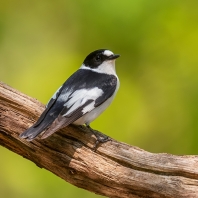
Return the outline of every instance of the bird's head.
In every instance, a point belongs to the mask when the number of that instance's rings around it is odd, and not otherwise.
[[[115,54],[109,50],[105,49],[100,49],[90,53],[85,59],[82,66],[85,69],[90,69],[100,73],[106,73],[111,74],[115,73],[115,59],[116,59],[121,55]]]

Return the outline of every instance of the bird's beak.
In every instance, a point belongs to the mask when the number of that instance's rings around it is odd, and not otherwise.
[[[119,57],[121,56],[118,54],[114,54],[110,56],[109,56],[108,60],[113,60],[118,58]]]

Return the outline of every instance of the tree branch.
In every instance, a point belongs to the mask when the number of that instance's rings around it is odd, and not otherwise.
[[[66,181],[74,185],[92,192],[110,197],[134,198],[145,197],[149,197],[156,198],[160,197],[179,198],[187,198],[198,197],[198,156],[178,156],[167,154],[154,154],[132,146],[113,140],[100,144],[95,153],[92,149],[95,143],[95,137],[88,131],[83,131],[74,126],[69,126],[46,139],[42,140],[38,138],[31,142],[18,138],[19,134],[32,125],[44,109],[44,107],[40,102],[13,89],[1,82],[0,85],[0,145],[1,145],[30,160],[40,167],[49,170]]]

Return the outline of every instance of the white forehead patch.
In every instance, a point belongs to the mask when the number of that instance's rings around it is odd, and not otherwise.
[[[114,55],[112,54],[114,53],[109,50],[105,50],[103,53],[104,55],[109,56]]]

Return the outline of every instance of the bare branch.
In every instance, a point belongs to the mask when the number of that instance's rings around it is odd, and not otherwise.
[[[38,166],[46,169],[74,185],[92,192],[110,197],[136,198],[143,197],[149,197],[156,198],[160,197],[179,198],[187,198],[198,197],[198,156],[178,156],[167,154],[154,154],[132,146],[113,140],[100,145],[95,153],[92,149],[95,142],[95,137],[88,131],[81,131],[78,127],[72,126],[67,127],[44,140],[38,138],[30,143],[17,136],[34,123],[45,107],[40,102],[13,89],[1,82],[0,85],[0,144],[18,154],[32,161]]]

